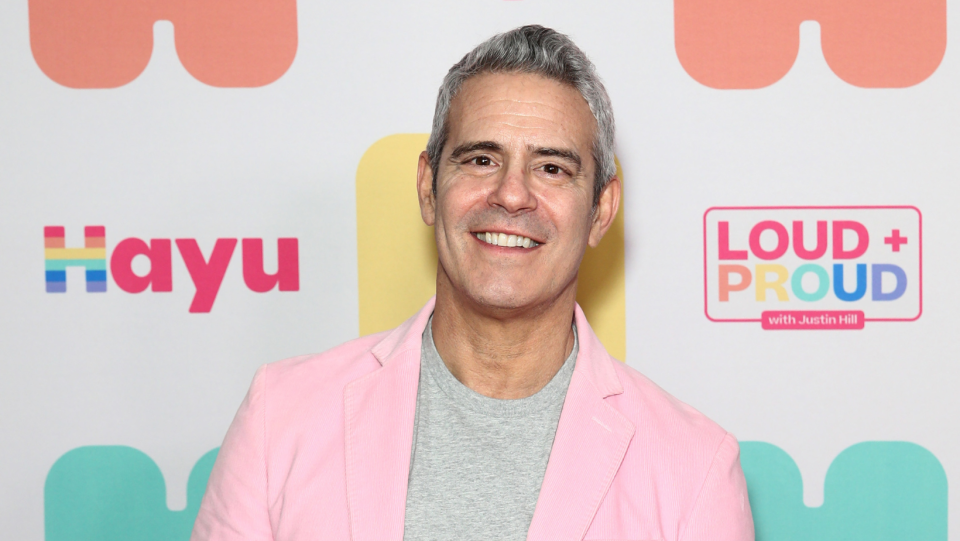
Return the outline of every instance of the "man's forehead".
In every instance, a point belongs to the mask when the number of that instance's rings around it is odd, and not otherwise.
[[[592,144],[596,123],[588,104],[574,87],[536,74],[514,73],[488,73],[475,76],[465,81],[452,103],[448,120],[452,144],[457,145],[482,133],[488,134],[484,139],[497,140],[497,136],[516,135],[521,132],[541,138],[560,137],[576,145]],[[517,141],[524,146],[541,146],[545,141],[540,144]]]
[[[468,114],[479,109],[512,105],[519,108],[530,107],[543,107],[555,109],[560,112],[586,113],[592,119],[592,114],[586,101],[575,87],[537,74],[525,73],[483,73],[465,80],[451,104],[452,109],[458,110],[462,114]]]

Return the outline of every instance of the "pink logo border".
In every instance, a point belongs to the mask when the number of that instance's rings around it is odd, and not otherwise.
[[[920,238],[918,243],[919,269],[919,310],[917,315],[911,318],[865,318],[863,322],[904,322],[915,321],[920,318],[923,312],[923,256],[922,213],[918,207],[910,205],[847,205],[845,206],[716,206],[708,208],[703,215],[703,284],[704,314],[709,321],[716,322],[762,322],[762,318],[750,319],[716,319],[711,317],[708,311],[707,270],[707,216],[711,211],[720,210],[873,210],[907,209],[915,211],[918,215],[918,230]]]

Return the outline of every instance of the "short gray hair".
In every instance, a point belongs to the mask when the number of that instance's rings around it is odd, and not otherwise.
[[[471,77],[485,73],[527,73],[539,75],[571,86],[578,90],[589,106],[597,123],[592,152],[596,166],[593,203],[595,207],[605,186],[616,174],[614,151],[615,123],[610,99],[592,63],[569,37],[552,29],[537,25],[527,25],[492,37],[467,54],[449,70],[442,83],[437,99],[431,135],[426,149],[433,171],[433,189],[436,193],[436,181],[441,152],[448,139],[447,121],[451,103],[465,81]]]

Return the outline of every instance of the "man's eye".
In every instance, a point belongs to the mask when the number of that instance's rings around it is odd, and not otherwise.
[[[558,166],[554,164],[548,164],[543,167],[543,169],[547,174],[556,175],[561,173],[562,169]]]
[[[472,161],[475,165],[482,166],[488,166],[492,164],[491,158],[484,156],[480,156],[473,159]]]

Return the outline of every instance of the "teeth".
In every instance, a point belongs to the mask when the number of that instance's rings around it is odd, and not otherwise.
[[[480,232],[475,234],[478,239],[493,245],[497,246],[525,248],[537,247],[538,243],[529,238],[518,235],[507,235],[503,233]]]

